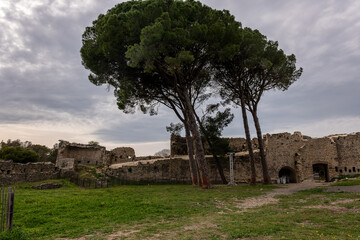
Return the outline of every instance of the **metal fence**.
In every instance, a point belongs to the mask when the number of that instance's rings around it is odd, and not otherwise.
[[[0,188],[0,208],[1,212],[0,219],[0,232],[4,231],[5,230],[9,230],[13,225],[14,204],[15,196],[15,188],[9,188]]]

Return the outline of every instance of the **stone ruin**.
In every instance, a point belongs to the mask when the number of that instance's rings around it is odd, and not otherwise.
[[[272,182],[276,183],[301,182],[305,180],[322,180],[329,181],[333,178],[345,175],[360,174],[360,133],[333,135],[321,138],[313,138],[302,135],[299,131],[292,134],[288,133],[270,134],[264,135],[264,142],[269,172]],[[175,182],[190,183],[190,175],[185,138],[173,135],[170,140],[170,158],[155,159],[151,158],[135,158],[135,154],[132,149],[124,148],[118,148],[108,152],[104,147],[64,143],[60,147],[57,166],[61,167],[61,159],[74,159],[74,164],[105,164],[110,166],[106,169],[106,175],[126,181],[139,182]],[[234,165],[235,182],[249,182],[251,174],[249,157],[245,138],[227,138],[231,148],[235,152]],[[221,183],[221,179],[214,161],[209,152],[208,146],[205,144],[204,148],[207,155],[206,157],[209,164],[210,178],[213,183]],[[251,140],[254,148],[257,179],[258,183],[262,181],[262,167],[260,161],[257,138]],[[221,161],[225,175],[229,176],[229,159],[225,156]]]
[[[360,133],[333,135],[321,138],[312,138],[307,136],[303,136],[299,131],[292,134],[288,133],[270,134],[264,135],[264,143],[269,173],[273,182],[278,182],[285,178],[285,182],[299,182],[310,179],[330,181],[333,178],[343,175],[347,175],[360,174]],[[248,154],[247,152],[245,139],[241,138],[228,138],[231,149],[236,153],[234,166],[235,170],[235,181],[242,182],[248,182],[251,174]],[[171,141],[171,155],[174,157],[188,154],[184,149],[186,146],[185,138],[177,136],[172,136]],[[258,181],[261,181],[262,169],[258,154],[258,148],[257,139],[253,139],[252,143],[254,147],[256,156],[256,169]],[[225,165],[226,172],[228,167]]]
[[[185,138],[177,136],[172,136],[170,142],[171,154],[170,158],[141,157],[137,158],[132,148],[116,148],[109,152],[104,147],[97,145],[90,145],[71,143],[64,141],[60,142],[56,165],[49,163],[37,163],[21,164],[8,161],[0,161],[0,185],[7,185],[21,182],[36,181],[67,176],[67,172],[71,174],[79,164],[90,165],[103,165],[106,176],[129,182],[174,183],[190,183],[190,175]],[[288,133],[270,134],[264,135],[264,142],[269,174],[273,183],[288,182],[301,182],[307,180],[320,180],[329,181],[334,178],[344,175],[360,174],[360,133],[333,135],[321,138],[313,138],[302,135],[299,131],[292,134]],[[249,182],[251,176],[249,156],[244,138],[228,138],[231,147],[235,153],[234,164],[234,174],[236,182]],[[214,161],[211,155],[207,155],[211,183],[221,183],[221,179]],[[262,182],[262,169],[259,154],[257,139],[253,139],[252,143],[254,147],[257,182]],[[224,170],[225,176],[229,177],[229,160],[226,156],[221,159],[221,163]],[[205,144],[205,152],[209,154],[208,148]]]
[[[59,169],[55,167],[55,164],[48,162],[26,163],[28,164],[15,163],[12,161],[0,161],[0,186],[8,185],[25,182],[32,182],[45,180],[50,179],[55,179],[60,177],[60,173]]]
[[[110,165],[119,163],[130,162],[135,159],[135,152],[133,148],[127,147],[119,147],[114,149],[108,152],[105,147],[99,145],[72,143],[65,141],[61,140],[59,146],[58,154],[56,164],[56,166],[62,169],[66,169],[71,170],[75,168],[78,164],[87,165]]]

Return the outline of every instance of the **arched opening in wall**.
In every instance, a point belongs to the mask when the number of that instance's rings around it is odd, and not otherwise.
[[[313,164],[313,168],[314,180],[318,180],[329,181],[328,172],[328,165],[326,164]]]
[[[289,182],[290,183],[297,183],[296,170],[292,169],[294,168],[288,167],[284,167],[280,169],[279,173],[279,177],[280,179],[282,178],[286,178]]]

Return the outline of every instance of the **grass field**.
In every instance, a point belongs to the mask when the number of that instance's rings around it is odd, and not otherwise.
[[[196,187],[184,185],[166,185],[122,186],[100,189],[82,189],[63,180],[59,180],[65,185],[61,188],[53,190],[34,190],[28,187],[32,184],[22,184],[17,186],[16,193],[14,224],[19,227],[33,239],[56,239],[63,238],[68,239],[86,236],[87,239],[248,239],[360,239],[360,195],[353,193],[328,193],[318,189],[302,191],[292,195],[277,197],[278,202],[254,208],[244,209],[239,206],[244,199],[261,195],[272,190],[275,186],[255,186],[239,185],[235,187],[217,186],[209,190],[203,190]]]

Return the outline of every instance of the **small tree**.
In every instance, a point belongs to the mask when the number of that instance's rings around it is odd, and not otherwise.
[[[226,109],[222,112],[218,111],[220,104],[212,104],[208,105],[206,111],[200,119],[197,114],[196,116],[201,130],[203,141],[207,143],[210,151],[213,156],[221,178],[223,183],[226,184],[228,183],[224,174],[220,159],[224,157],[230,150],[229,143],[226,139],[221,138],[222,133],[223,129],[229,125],[232,121],[234,117],[229,108]],[[211,115],[216,112],[215,116]]]

